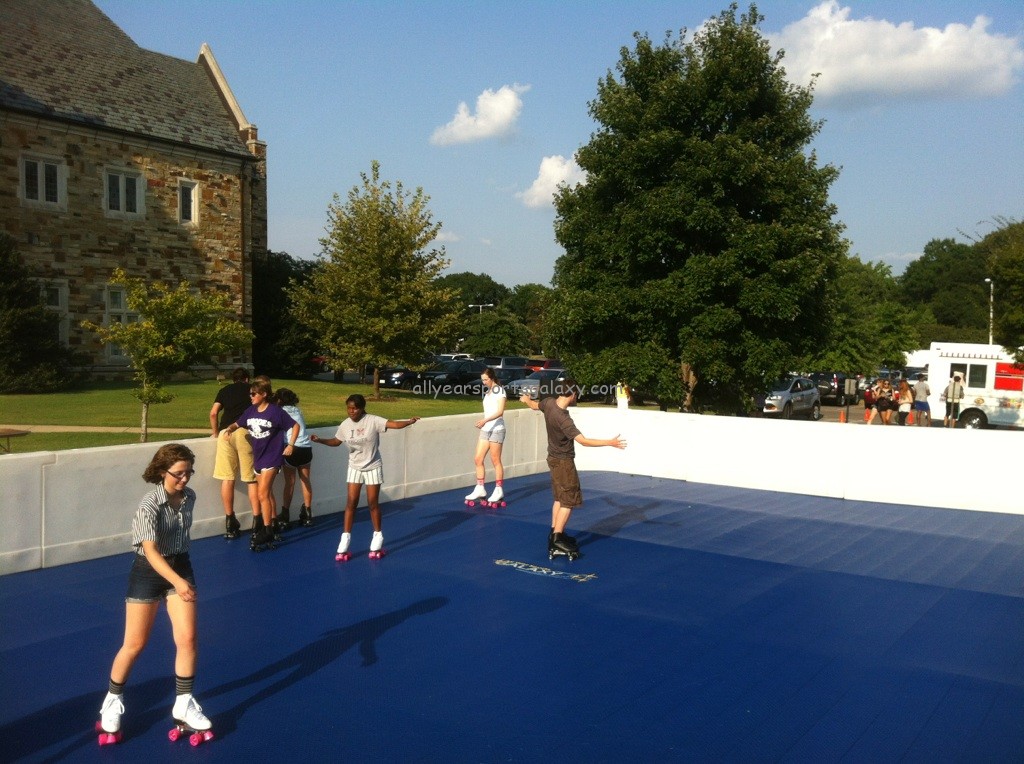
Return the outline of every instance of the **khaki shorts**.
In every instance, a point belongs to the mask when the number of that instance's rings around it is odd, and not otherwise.
[[[238,474],[242,481],[248,483],[256,482],[254,467],[252,446],[248,439],[248,433],[246,429],[240,428],[228,437],[218,437],[215,466],[212,478],[220,480],[234,480]]]
[[[559,502],[562,507],[573,508],[582,505],[583,501],[577,470],[573,459],[563,459],[548,457],[547,462],[550,472],[552,489],[554,500]]]

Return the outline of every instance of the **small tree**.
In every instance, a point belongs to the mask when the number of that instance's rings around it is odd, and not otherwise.
[[[122,269],[116,269],[109,284],[124,288],[127,308],[139,315],[138,321],[101,326],[88,321],[83,322],[82,326],[97,333],[103,342],[116,344],[130,361],[138,387],[134,394],[142,403],[140,443],[148,440],[148,414],[150,404],[165,403],[174,398],[162,387],[174,374],[187,371],[194,365],[211,361],[215,357],[249,344],[253,333],[232,315],[226,297],[218,293],[196,295],[187,282],[180,282],[174,290],[161,283],[148,285],[140,279],[129,277]]]
[[[452,336],[460,318],[454,290],[436,284],[436,279],[447,265],[443,248],[430,248],[442,227],[433,221],[427,205],[429,199],[419,187],[413,195],[406,192],[400,181],[393,186],[379,177],[379,162],[373,161],[371,175],[361,174],[362,184],[351,189],[344,205],[336,194],[328,210],[327,236],[321,240],[324,256],[305,283],[291,283],[292,315],[315,333],[331,366],[337,369],[373,364],[375,395],[379,396],[378,366],[398,364],[413,365]]]
[[[58,328],[59,316],[45,307],[39,283],[33,280],[31,272],[22,262],[13,239],[0,233],[0,393],[32,393],[53,391],[66,387],[74,379],[70,368],[75,361],[73,354],[60,343]]]

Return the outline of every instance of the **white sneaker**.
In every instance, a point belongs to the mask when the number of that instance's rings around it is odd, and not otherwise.
[[[503,488],[500,486],[496,486],[494,490],[490,496],[487,501],[492,504],[499,502],[504,499]]]
[[[172,711],[172,716],[175,721],[182,723],[193,730],[200,731],[210,730],[212,722],[203,714],[201,706],[197,703],[192,695],[187,695],[178,695]]]
[[[102,704],[100,711],[100,723],[103,730],[108,733],[116,733],[120,730],[121,722],[121,717],[124,712],[123,695],[118,695],[108,692]]]
[[[347,552],[349,548],[351,540],[351,533],[342,533],[337,551],[337,554],[343,554]]]
[[[379,531],[375,531],[372,538],[370,548],[370,552],[376,552],[381,550],[383,546],[383,534]]]
[[[481,484],[477,484],[474,490],[469,494],[465,496],[465,501],[473,501],[484,498],[487,495],[484,486]]]

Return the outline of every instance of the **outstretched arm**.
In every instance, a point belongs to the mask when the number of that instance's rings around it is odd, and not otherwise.
[[[524,393],[520,398],[519,401],[528,407],[533,410],[539,410],[539,401],[532,399],[529,395]]]
[[[596,439],[588,438],[581,434],[574,438],[575,442],[587,447],[601,447],[608,446],[620,449],[625,449],[628,443],[618,435],[610,439]]]
[[[413,417],[407,420],[398,421],[392,420],[388,420],[386,425],[387,429],[403,429],[419,421],[420,417]]]

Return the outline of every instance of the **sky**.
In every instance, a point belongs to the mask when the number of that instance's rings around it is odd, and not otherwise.
[[[549,283],[561,248],[554,239],[552,194],[559,182],[586,182],[573,157],[598,127],[587,111],[601,79],[614,72],[623,47],[633,48],[635,31],[660,44],[668,31],[693,33],[728,6],[728,1],[519,0],[515,3],[453,0],[93,0],[142,48],[193,61],[208,42],[248,120],[256,125],[268,148],[269,249],[309,259],[319,256],[332,196],[346,197],[378,160],[382,179],[426,193],[452,272],[486,273],[502,284]],[[933,239],[982,237],[1006,218],[1024,220],[1024,11],[1019,0],[907,0],[897,3],[868,0],[761,0],[761,33],[779,50],[790,81],[805,87],[818,72],[812,116],[824,124],[811,145],[819,162],[841,168],[830,193],[853,256],[890,265],[896,275]]]

